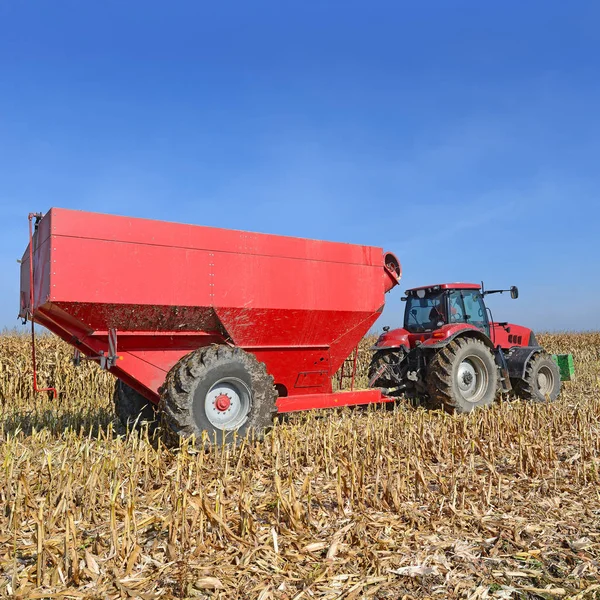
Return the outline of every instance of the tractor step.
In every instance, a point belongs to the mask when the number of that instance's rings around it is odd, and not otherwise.
[[[575,379],[575,375],[573,355],[571,354],[555,354],[551,356],[558,366],[560,371],[561,381],[571,381]]]
[[[501,389],[502,393],[509,393],[512,389],[512,385],[510,380],[508,366],[503,351],[498,347],[495,353],[495,361],[498,368],[499,382]]]

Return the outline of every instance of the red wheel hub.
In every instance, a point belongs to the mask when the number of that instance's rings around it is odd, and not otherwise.
[[[222,412],[228,410],[231,404],[230,398],[225,394],[220,394],[215,400],[215,405],[216,409]]]

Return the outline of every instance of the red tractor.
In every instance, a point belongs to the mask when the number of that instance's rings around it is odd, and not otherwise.
[[[532,330],[525,327],[504,322],[494,322],[489,308],[485,306],[484,298],[487,294],[509,292],[514,300],[518,297],[518,288],[512,287],[508,290],[485,290],[482,285],[463,283],[450,283],[410,289],[402,300],[406,302],[403,328],[391,330],[388,326],[376,342],[369,372],[370,387],[382,388],[387,396],[405,395],[410,398],[421,399],[426,406],[464,413],[492,403],[499,394],[512,392],[522,398],[535,401],[555,400],[561,390],[561,373],[556,362],[539,344]]]

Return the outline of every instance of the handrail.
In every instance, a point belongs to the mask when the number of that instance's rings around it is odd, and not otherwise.
[[[57,391],[55,387],[38,388],[37,377],[36,347],[35,342],[35,331],[34,310],[35,306],[34,301],[34,283],[33,260],[33,242],[32,219],[36,218],[36,225],[42,217],[42,213],[29,213],[29,269],[30,291],[30,309],[29,309],[31,324],[32,354],[33,378],[33,386],[34,392],[53,392],[53,398],[57,399]]]

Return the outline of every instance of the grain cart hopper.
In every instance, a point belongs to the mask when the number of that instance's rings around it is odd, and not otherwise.
[[[332,392],[332,378],[382,312],[385,294],[398,283],[402,272],[397,258],[379,248],[51,208],[47,215],[30,215],[30,243],[21,262],[20,316],[43,326],[76,348],[84,359],[96,360],[119,379],[115,395],[118,415],[124,420],[159,407],[170,430],[181,436],[199,435],[204,431],[217,440],[230,439],[232,431],[262,433],[276,413],[383,401],[381,390]]]

